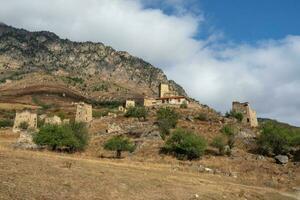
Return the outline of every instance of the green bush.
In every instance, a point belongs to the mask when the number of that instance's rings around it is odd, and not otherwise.
[[[93,116],[93,118],[100,118],[108,115],[109,112],[106,110],[103,111],[99,111],[93,110],[92,114]]]
[[[162,137],[164,138],[165,136],[166,135],[170,133],[170,129],[175,128],[177,124],[179,117],[178,113],[176,113],[174,109],[167,107],[165,108],[160,108],[157,112],[157,120],[159,128],[161,132]]]
[[[208,121],[209,119],[208,115],[205,113],[200,113],[194,118],[201,121]]]
[[[140,107],[136,106],[138,107],[129,107],[126,113],[125,112],[125,117],[133,117],[141,119],[141,118],[145,120],[148,114],[147,109],[146,111],[145,107]]]
[[[231,110],[230,112],[226,112],[225,116],[228,117],[232,117],[236,118],[239,122],[242,122],[244,116],[243,115],[241,112],[236,112]]]
[[[104,149],[112,151],[116,151],[116,156],[117,158],[121,158],[121,155],[122,151],[126,151],[133,152],[135,148],[134,144],[129,140],[129,138],[122,136],[115,136],[106,141],[104,145]]]
[[[20,123],[19,128],[23,130],[27,130],[29,126],[29,124],[28,123],[24,121],[25,122],[22,122]]]
[[[8,119],[1,119],[0,122],[0,128],[7,127],[12,127],[13,125],[13,121]]]
[[[277,124],[270,121],[262,125],[262,131],[257,141],[259,152],[265,154],[269,155],[272,154],[285,154],[289,152],[293,147],[297,147],[296,148],[300,146],[300,130],[298,129],[293,129],[283,126]]]
[[[211,144],[211,146],[212,146],[218,149],[219,150],[219,154],[222,155],[226,154],[225,153],[226,140],[225,139],[223,136],[216,136],[213,140]]]
[[[84,123],[70,123],[72,124],[54,125],[47,124],[42,127],[38,133],[34,135],[33,140],[36,144],[50,147],[52,150],[65,149],[71,152],[82,150],[85,148],[88,142],[88,134],[86,126]]]
[[[184,101],[180,106],[181,109],[185,109],[188,108],[188,105],[186,101]]]
[[[226,135],[227,140],[227,144],[231,150],[233,148],[236,140],[236,136],[237,132],[236,128],[232,125],[225,125],[221,130],[221,134],[222,132],[225,137]]]
[[[201,137],[196,135],[193,133],[186,130],[180,129],[176,129],[173,133],[171,137],[167,140],[163,148],[163,152],[168,153],[174,155],[179,159],[186,159],[190,160],[199,158],[200,157],[204,154],[206,147],[207,147],[205,139]]]

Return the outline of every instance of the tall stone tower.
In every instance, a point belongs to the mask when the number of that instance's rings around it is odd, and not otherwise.
[[[82,102],[78,103],[77,102],[76,115],[75,121],[78,122],[83,122],[88,123],[92,121],[92,106],[88,104],[86,104]]]
[[[16,112],[16,115],[13,127],[13,132],[18,132],[22,129],[20,129],[20,125],[24,122],[28,124],[28,129],[36,129],[37,127],[37,115],[36,113],[32,113],[29,111],[23,111],[19,112]]]
[[[170,93],[169,90],[169,85],[167,84],[162,84],[161,82],[159,92],[159,96],[160,98],[165,97]]]
[[[237,102],[233,102],[232,105],[232,111],[234,112],[238,112],[243,114],[243,118],[242,123],[247,124],[248,124],[252,127],[257,127],[258,125],[257,117],[256,115],[256,111],[251,108],[249,103],[247,102],[243,103]]]

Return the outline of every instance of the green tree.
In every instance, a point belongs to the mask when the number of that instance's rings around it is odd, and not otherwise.
[[[207,146],[206,142],[204,138],[200,136],[198,136],[193,133],[183,129],[176,129],[168,140],[166,141],[164,146],[162,150],[167,153],[175,155],[178,159],[190,159],[188,160],[196,159],[202,156],[204,153]]]
[[[85,148],[88,142],[88,134],[87,129],[84,123],[73,123],[69,124],[57,125],[46,124],[40,128],[40,131],[36,134],[34,135],[33,140],[36,144],[43,146],[47,146],[51,148],[52,150],[63,149],[67,150],[71,152],[82,150]]]
[[[160,108],[157,112],[157,120],[159,128],[161,131],[162,136],[164,139],[165,135],[166,135],[170,133],[170,129],[175,128],[177,124],[179,117],[178,113],[176,113],[174,109],[167,107],[165,108]]]
[[[129,138],[122,136],[115,136],[106,141],[104,145],[104,149],[112,151],[116,151],[116,156],[117,158],[121,158],[121,155],[122,151],[126,151],[133,152],[135,148],[134,144],[129,140]]]

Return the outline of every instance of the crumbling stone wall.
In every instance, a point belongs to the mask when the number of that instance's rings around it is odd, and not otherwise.
[[[13,132],[18,132],[22,129],[20,129],[20,125],[24,122],[26,122],[28,125],[28,129],[36,129],[37,127],[37,114],[29,111],[22,111],[20,112],[16,112],[16,115],[13,128]]]
[[[125,108],[134,107],[135,107],[135,101],[133,100],[126,100],[125,104]]]
[[[45,124],[59,125],[63,123],[62,122],[61,118],[57,116],[52,116],[54,117],[46,117],[45,120]]]
[[[251,108],[249,103],[247,102],[243,103],[237,102],[233,102],[232,105],[232,111],[237,112],[239,112],[243,114],[243,118],[242,123],[247,124],[248,124],[252,127],[257,127],[258,125],[257,117],[256,115],[256,111]]]
[[[88,123],[92,121],[92,106],[88,104],[81,102],[79,103],[77,103],[76,114],[75,121],[78,122],[83,122]]]

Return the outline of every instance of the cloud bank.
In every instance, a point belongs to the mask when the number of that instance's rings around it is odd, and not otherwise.
[[[300,89],[300,36],[287,36],[280,40],[257,41],[257,44],[236,44],[220,42],[218,38],[218,33],[214,33],[206,39],[195,39],[201,28],[201,24],[205,20],[199,11],[191,10],[183,0],[168,0],[160,1],[159,6],[168,7],[169,12],[161,8],[155,7],[158,1],[138,0],[23,0],[12,0],[8,1],[0,0],[0,20],[10,25],[31,30],[47,30],[57,33],[60,37],[78,41],[87,41],[102,42],[119,50],[124,50],[136,56],[140,57],[165,70],[168,76],[184,86],[188,93],[203,103],[207,104],[223,112],[230,109],[232,100],[249,101],[257,111],[259,116],[274,118],[300,126]]]

